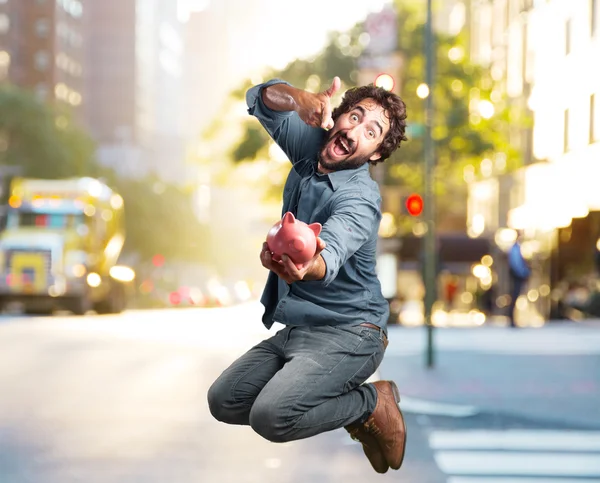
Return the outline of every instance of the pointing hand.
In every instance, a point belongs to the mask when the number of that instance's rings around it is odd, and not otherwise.
[[[314,127],[320,127],[324,129],[330,129],[334,126],[334,122],[332,118],[332,114],[331,99],[341,87],[341,82],[340,78],[336,76],[331,85],[327,90],[316,94],[304,91],[298,102],[298,113],[301,119],[307,124]]]

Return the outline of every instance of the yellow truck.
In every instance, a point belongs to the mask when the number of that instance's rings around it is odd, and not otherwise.
[[[0,234],[0,305],[4,306],[13,302],[21,303],[26,313],[50,313],[56,309],[65,309],[81,315],[92,309],[99,313],[118,313],[124,309],[135,275],[132,268],[117,264],[125,239],[122,197],[99,180],[86,177],[56,180],[14,178],[11,183],[4,229]]]

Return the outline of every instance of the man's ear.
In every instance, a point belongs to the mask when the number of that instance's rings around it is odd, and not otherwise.
[[[381,154],[379,152],[375,152],[369,159],[369,161],[375,161],[381,158]]]

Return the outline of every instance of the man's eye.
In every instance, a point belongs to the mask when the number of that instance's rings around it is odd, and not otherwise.
[[[368,133],[371,138],[375,137],[375,132],[371,130]]]
[[[358,116],[356,114],[352,114],[351,117],[352,120],[358,120]]]

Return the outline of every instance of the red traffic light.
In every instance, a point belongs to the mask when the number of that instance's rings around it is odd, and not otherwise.
[[[164,256],[160,254],[157,254],[152,257],[152,264],[156,267],[161,267],[163,266],[165,262],[165,258]]]
[[[413,216],[418,216],[422,213],[424,204],[421,196],[417,194],[412,194],[406,198],[406,208],[409,214]]]

